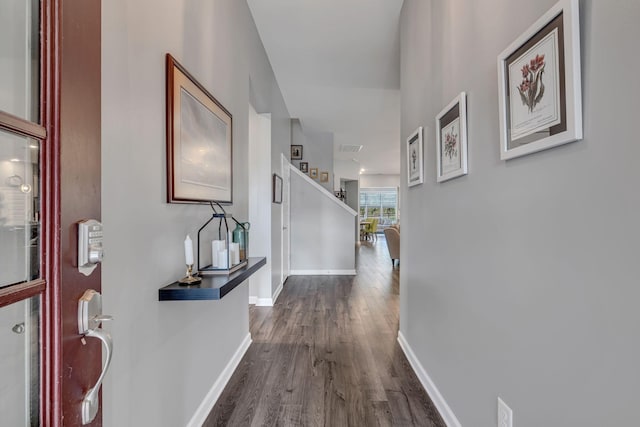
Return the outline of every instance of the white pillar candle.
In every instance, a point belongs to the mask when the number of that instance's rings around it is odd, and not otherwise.
[[[218,268],[220,268],[227,269],[228,267],[228,251],[229,250],[225,249],[218,252]]]
[[[219,267],[218,260],[218,252],[224,249],[225,249],[225,241],[223,240],[213,240],[212,243],[212,267],[217,268]]]
[[[239,243],[231,243],[230,246],[230,250],[232,255],[231,257],[233,266],[240,263],[240,258]]]
[[[186,264],[188,265],[192,265],[194,264],[193,253],[193,244],[191,239],[189,235],[187,235],[185,241],[184,240],[185,256]]]

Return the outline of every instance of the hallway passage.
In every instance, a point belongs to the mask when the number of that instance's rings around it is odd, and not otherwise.
[[[377,241],[359,243],[357,261],[358,276],[290,276],[274,307],[250,307],[250,326],[253,342],[203,426],[414,426],[445,427],[443,421],[413,372],[397,342],[399,315],[399,269],[392,268],[383,235]]]

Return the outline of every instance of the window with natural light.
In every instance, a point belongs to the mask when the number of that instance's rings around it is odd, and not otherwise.
[[[398,192],[397,188],[360,188],[360,213],[361,219],[365,219],[378,218],[379,225],[383,227],[391,225],[398,221]]]

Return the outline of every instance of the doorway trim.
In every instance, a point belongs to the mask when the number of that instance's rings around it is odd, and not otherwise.
[[[283,202],[281,205],[281,240],[281,278],[279,286],[274,295],[274,301],[283,289],[284,284],[291,273],[290,268],[290,211],[291,197],[290,186],[291,164],[286,156],[281,153],[281,171],[283,182]]]

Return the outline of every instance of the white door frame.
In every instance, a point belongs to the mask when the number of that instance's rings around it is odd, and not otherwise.
[[[281,154],[283,189],[281,216],[281,222],[282,226],[281,233],[281,284],[283,284],[290,275],[290,192],[290,170],[291,164],[285,155]]]

